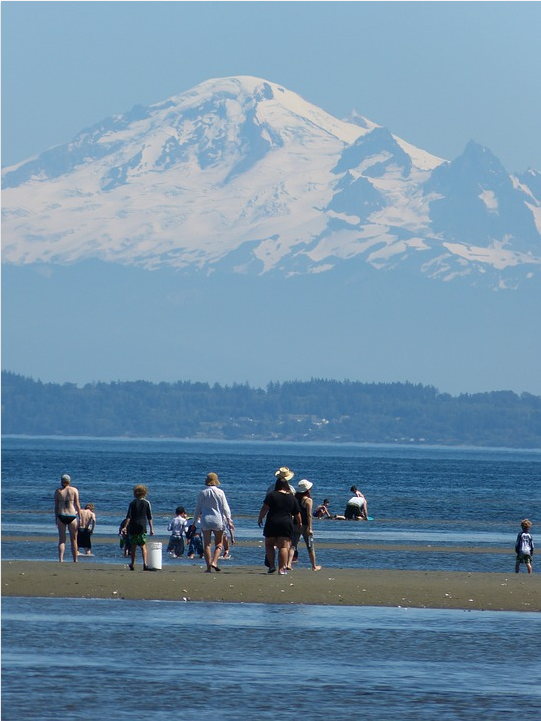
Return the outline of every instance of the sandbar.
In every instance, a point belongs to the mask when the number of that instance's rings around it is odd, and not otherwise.
[[[317,572],[307,568],[296,568],[284,576],[267,573],[264,566],[239,566],[223,563],[221,572],[205,573],[202,561],[163,566],[161,570],[144,572],[139,559],[134,571],[130,571],[122,559],[117,563],[102,564],[82,559],[78,562],[26,561],[2,561],[2,595],[16,597],[83,598],[209,602],[359,606],[541,612],[541,574],[513,573],[380,570],[348,568],[324,568]]]

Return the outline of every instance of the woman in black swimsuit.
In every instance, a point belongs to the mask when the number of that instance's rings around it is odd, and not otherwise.
[[[61,487],[56,490],[55,495],[55,519],[58,530],[59,538],[58,549],[59,561],[63,563],[66,540],[66,529],[69,529],[72,554],[74,562],[77,562],[78,549],[77,544],[78,516],[81,510],[78,491],[75,487],[71,486],[71,479],[69,475],[65,474],[61,478]]]

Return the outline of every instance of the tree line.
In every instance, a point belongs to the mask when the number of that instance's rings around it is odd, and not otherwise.
[[[413,443],[533,448],[541,448],[541,397],[526,393],[518,395],[508,390],[452,396],[433,387],[409,383],[367,383],[318,379],[269,383],[265,389],[242,384],[225,385],[186,381],[173,383],[129,382],[93,383],[85,385],[46,383],[2,370],[2,434],[7,435],[32,435],[118,437],[151,437],[380,443]]]

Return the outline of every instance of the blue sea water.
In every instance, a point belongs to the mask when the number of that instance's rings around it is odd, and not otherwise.
[[[540,614],[385,608],[352,608],[168,602],[5,598],[2,603],[2,719],[48,720],[63,715],[77,719],[150,717],[157,721],[187,714],[203,719],[335,718],[420,719],[492,719],[521,715],[535,718],[541,706]],[[275,470],[284,464],[314,482],[314,500],[331,499],[331,511],[342,513],[352,483],[362,489],[368,499],[372,523],[317,521],[315,534],[318,562],[327,567],[391,568],[513,572],[513,547],[521,518],[528,516],[536,523],[541,516],[541,452],[442,448],[198,442],[194,441],[3,438],[2,451],[2,533],[11,540],[2,544],[2,558],[56,560],[55,542],[27,543],[28,538],[54,534],[53,495],[61,473],[70,473],[84,503],[95,502],[98,519],[96,535],[115,539],[136,482],[148,484],[159,539],[167,542],[166,523],[179,503],[191,510],[208,471],[217,471],[229,501],[241,540],[261,541],[256,515]],[[94,544],[95,557],[83,562],[124,563],[116,544]],[[262,563],[261,549],[234,546],[232,564]],[[385,553],[356,548],[328,549],[322,545],[327,541],[383,544]]]
[[[396,720],[537,718],[541,703],[541,646],[535,642],[541,631],[541,614],[463,611],[228,604],[6,598],[3,603],[2,624],[3,654],[2,720],[49,721],[60,717],[86,720],[149,718],[158,721],[189,717],[211,721],[215,719],[366,719]]]
[[[81,503],[95,502],[98,521],[94,537],[116,537],[136,483],[146,483],[155,518],[156,540],[167,541],[167,523],[179,504],[193,512],[196,498],[208,471],[217,471],[231,507],[239,540],[262,541],[256,520],[263,498],[277,468],[286,465],[296,472],[295,481],[306,477],[314,482],[312,493],[315,503],[330,497],[332,513],[343,513],[352,483],[358,486],[368,499],[369,514],[376,520],[369,523],[321,521],[315,524],[315,542],[355,542],[418,546],[420,552],[427,546],[471,547],[496,552],[482,558],[484,569],[505,572],[513,565],[512,548],[522,517],[541,517],[541,451],[522,451],[380,446],[177,441],[165,440],[125,440],[4,438],[2,445],[2,532],[21,539],[3,546],[3,558],[56,560],[57,554],[55,544],[26,543],[27,538],[55,532],[52,499],[62,473],[68,472],[80,493]],[[326,566],[350,566],[479,571],[480,559],[473,553],[430,554],[412,551],[374,555],[374,551],[320,548],[317,560]],[[234,562],[242,564],[260,563],[260,549],[235,549]],[[120,562],[115,546],[95,546],[95,561],[116,563]],[[508,546],[511,556],[499,552]]]

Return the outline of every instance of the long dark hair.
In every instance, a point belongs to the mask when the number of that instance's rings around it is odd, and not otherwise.
[[[285,490],[289,492],[290,488],[289,484],[287,480],[283,478],[277,478],[276,482],[275,483],[275,491]]]

